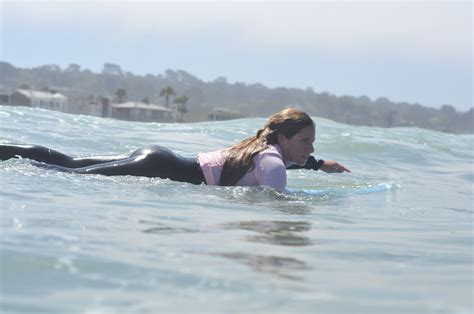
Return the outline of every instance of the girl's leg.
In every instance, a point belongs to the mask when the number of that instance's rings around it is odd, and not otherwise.
[[[7,160],[13,158],[18,158],[18,157],[31,159],[36,161],[63,167],[74,168],[84,167],[96,164],[126,159],[129,156],[104,156],[98,157],[74,158],[46,147],[35,145],[24,145],[4,144],[0,144],[0,160]]]
[[[106,163],[110,162],[114,162],[122,160],[129,158],[129,155],[122,155],[118,156],[105,156],[83,157],[79,157],[73,158],[73,163],[74,167],[71,168],[76,168],[85,167],[98,164]]]
[[[58,165],[66,167],[72,167],[72,159],[71,157],[54,150],[42,146],[28,145],[23,145],[1,144],[0,147],[0,160],[7,160],[13,158],[26,158],[46,163]]]
[[[54,167],[55,169],[69,172],[85,174],[98,174],[110,176],[125,175],[151,177],[159,177],[165,179],[170,179],[174,181],[187,182],[195,184],[200,184],[205,182],[203,174],[197,160],[184,158],[175,154],[168,149],[158,146],[149,146],[136,151],[129,157],[125,159],[92,165],[75,169]]]

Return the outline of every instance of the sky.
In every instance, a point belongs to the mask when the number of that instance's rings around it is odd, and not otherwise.
[[[185,71],[205,81],[211,81],[224,76],[230,83],[241,82],[248,84],[260,83],[268,87],[311,88],[317,93],[326,92],[337,95],[367,96],[374,100],[383,96],[394,102],[409,102],[437,108],[448,103],[463,112],[473,107],[473,41],[472,31],[473,1],[429,1],[387,0],[369,1],[348,0],[340,1],[196,1],[123,0],[119,1],[96,0],[88,1],[0,0],[0,60],[22,68],[30,68],[48,64],[55,64],[65,68],[72,62],[99,73],[105,63],[113,63],[134,74],[162,74],[168,69]]]

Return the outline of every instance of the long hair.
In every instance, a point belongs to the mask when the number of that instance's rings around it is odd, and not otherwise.
[[[226,150],[225,160],[220,178],[219,185],[224,186],[230,186],[234,185],[254,166],[253,161],[253,156],[266,149],[273,144],[278,144],[278,134],[282,134],[289,139],[306,127],[315,125],[310,116],[303,111],[292,108],[287,108],[270,116],[265,125],[257,131],[256,135],[248,138],[232,146]]]

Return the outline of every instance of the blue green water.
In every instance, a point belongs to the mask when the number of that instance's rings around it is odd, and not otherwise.
[[[288,185],[295,192],[285,195],[257,188],[200,186],[158,179],[68,174],[34,167],[26,160],[0,161],[0,280],[0,313],[197,313],[473,313],[473,270],[474,136],[445,134],[413,128],[384,129],[343,125],[317,118],[316,158],[337,160],[352,169],[352,174],[331,174],[302,170],[288,171]],[[253,134],[266,120],[255,119],[189,124],[134,123],[28,108],[0,107],[0,141],[43,145],[76,156],[121,154],[148,144],[160,144],[187,156],[224,147]]]

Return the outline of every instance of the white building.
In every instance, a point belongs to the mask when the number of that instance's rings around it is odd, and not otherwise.
[[[123,120],[131,121],[154,122],[174,122],[173,114],[172,110],[159,105],[142,103],[140,102],[127,102],[120,104],[111,104],[111,114],[112,118]]]
[[[9,104],[13,106],[21,106],[36,107],[46,109],[63,111],[63,112],[67,111],[68,100],[67,97],[59,93],[53,93],[41,91],[19,89],[11,94]]]
[[[243,114],[237,111],[233,111],[226,108],[214,108],[211,113],[208,114],[208,120],[215,121],[220,121],[236,119],[240,119],[245,117]]]
[[[103,105],[97,103],[93,101],[89,101],[80,105],[80,113],[82,114],[100,117],[104,117],[104,112]]]

